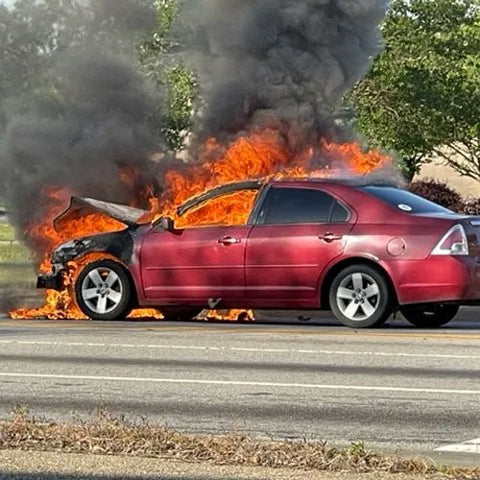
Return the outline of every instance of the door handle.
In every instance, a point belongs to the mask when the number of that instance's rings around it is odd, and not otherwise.
[[[221,244],[225,245],[225,246],[237,244],[241,243],[241,239],[227,236],[228,237],[224,237],[218,240],[218,243]]]
[[[319,235],[319,239],[320,239],[326,242],[326,243],[330,243],[334,241],[342,240],[343,236],[339,236],[334,234],[334,233],[329,232],[329,233],[323,235]]]

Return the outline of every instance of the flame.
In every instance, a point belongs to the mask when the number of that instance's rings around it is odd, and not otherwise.
[[[64,212],[68,205],[73,194],[70,190],[50,186],[43,189],[42,194],[45,206],[46,214],[40,222],[28,225],[25,234],[29,245],[33,247],[38,257],[40,255],[40,271],[47,273],[51,270],[50,256],[53,250],[61,244],[71,239],[85,236],[117,231],[125,229],[126,225],[106,215],[98,213],[91,214],[74,219],[64,226],[61,231],[57,231],[54,227],[54,219]]]
[[[364,152],[359,143],[336,144],[321,140],[317,149],[309,148],[304,151],[294,153],[289,150],[280,134],[272,129],[235,140],[226,150],[214,138],[207,141],[199,162],[182,171],[171,170],[166,173],[165,180],[166,187],[163,195],[159,198],[154,197],[150,199],[151,210],[159,216],[167,214],[184,225],[184,219],[179,219],[175,211],[176,207],[191,198],[213,188],[226,184],[250,179],[275,178],[295,178],[364,175],[389,164],[391,159],[377,150]],[[249,205],[246,193],[237,197],[224,197],[224,205],[219,202],[217,210],[221,223],[225,224],[225,214],[228,210],[230,220],[227,224],[236,224],[237,218],[244,218],[249,214],[243,209]],[[205,210],[211,218],[213,206]],[[199,217],[194,214],[195,226]],[[207,224],[205,220],[201,220],[201,225]]]
[[[77,261],[69,263],[67,268],[63,275],[65,288],[61,291],[51,290],[47,290],[45,302],[43,307],[31,309],[20,309],[10,312],[11,318],[18,319],[28,319],[45,318],[53,320],[68,319],[88,320],[76,304],[73,287],[79,274],[85,266],[93,262],[106,259],[118,261],[115,257],[102,253],[93,253],[85,256]],[[162,319],[163,317],[159,311],[154,309],[137,309],[132,311],[128,318],[147,318]]]
[[[179,228],[184,228],[196,226],[217,225],[239,225],[246,224],[257,194],[255,191],[240,191],[211,201],[177,219],[175,224]]]
[[[255,318],[253,310],[233,309],[232,310],[226,311],[210,310],[201,316],[202,319],[209,321],[209,320],[226,321],[234,321],[251,322],[255,321]]]
[[[293,153],[289,151],[278,131],[268,130],[260,134],[254,134],[248,137],[241,137],[225,150],[215,139],[210,139],[206,144],[200,162],[183,171],[173,170],[167,172],[165,193],[160,199],[152,198],[150,204],[153,210],[159,213],[174,213],[176,207],[191,198],[218,186],[244,180],[266,178],[287,178],[324,177],[346,175],[364,175],[390,163],[390,159],[378,150],[363,152],[359,143],[336,144],[321,140],[318,146],[318,151],[309,148],[302,152]]]
[[[210,225],[234,225],[245,224],[256,197],[256,192],[243,191],[212,200],[179,218],[175,209],[185,201],[210,189],[229,183],[252,179],[318,177],[357,175],[367,174],[390,163],[390,159],[379,151],[363,151],[359,143],[337,144],[321,140],[316,148],[308,148],[299,152],[291,152],[279,132],[271,130],[239,138],[226,148],[215,139],[211,139],[206,142],[198,162],[180,170],[171,170],[166,173],[164,193],[160,197],[154,196],[154,187],[143,186],[131,203],[134,207],[146,199],[150,206],[152,219],[165,214],[172,216],[179,228]],[[40,256],[40,271],[49,272],[51,268],[49,258],[51,253],[59,244],[74,238],[125,229],[125,225],[103,214],[92,214],[72,220],[58,232],[53,228],[53,221],[68,205],[72,192],[65,189],[50,187],[43,190],[43,199],[47,206],[47,214],[40,221],[29,226],[25,235],[29,243]],[[75,303],[72,286],[76,277],[83,267],[93,259],[108,258],[105,254],[93,254],[69,264],[64,280],[66,287],[62,292],[47,290],[45,306],[37,309],[20,309],[9,313],[14,318],[85,318]],[[253,319],[253,311],[233,310],[226,314],[210,311],[204,318],[235,320],[241,315],[244,320]],[[136,170],[122,166],[118,173],[121,182],[129,189],[135,188],[139,176]],[[132,312],[130,318],[150,317],[159,319],[164,317],[157,310],[148,309]]]

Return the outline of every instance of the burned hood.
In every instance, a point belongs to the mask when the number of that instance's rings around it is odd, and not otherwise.
[[[57,217],[54,221],[54,226],[57,231],[61,230],[65,225],[71,221],[92,213],[99,213],[104,214],[129,226],[148,222],[149,215],[148,211],[127,206],[98,200],[89,198],[77,197],[75,196],[71,198],[70,205],[67,210]]]

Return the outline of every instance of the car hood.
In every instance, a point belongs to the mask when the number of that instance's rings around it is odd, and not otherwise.
[[[74,196],[71,200],[70,204],[67,210],[57,217],[54,221],[54,226],[57,231],[61,230],[67,223],[73,220],[92,213],[99,213],[104,214],[129,226],[146,223],[150,221],[150,214],[148,211],[127,206],[98,200],[94,199]]]

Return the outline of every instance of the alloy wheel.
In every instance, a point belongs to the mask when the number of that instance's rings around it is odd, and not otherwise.
[[[336,292],[336,302],[341,313],[347,318],[352,321],[363,321],[368,319],[376,313],[380,304],[380,289],[378,284],[373,277],[365,273],[358,272],[347,275],[340,283]]]
[[[116,309],[122,300],[123,294],[123,285],[117,273],[111,269],[106,267],[99,267],[90,271],[85,277],[81,286],[81,295],[83,300],[90,310],[98,314],[107,314]]]

